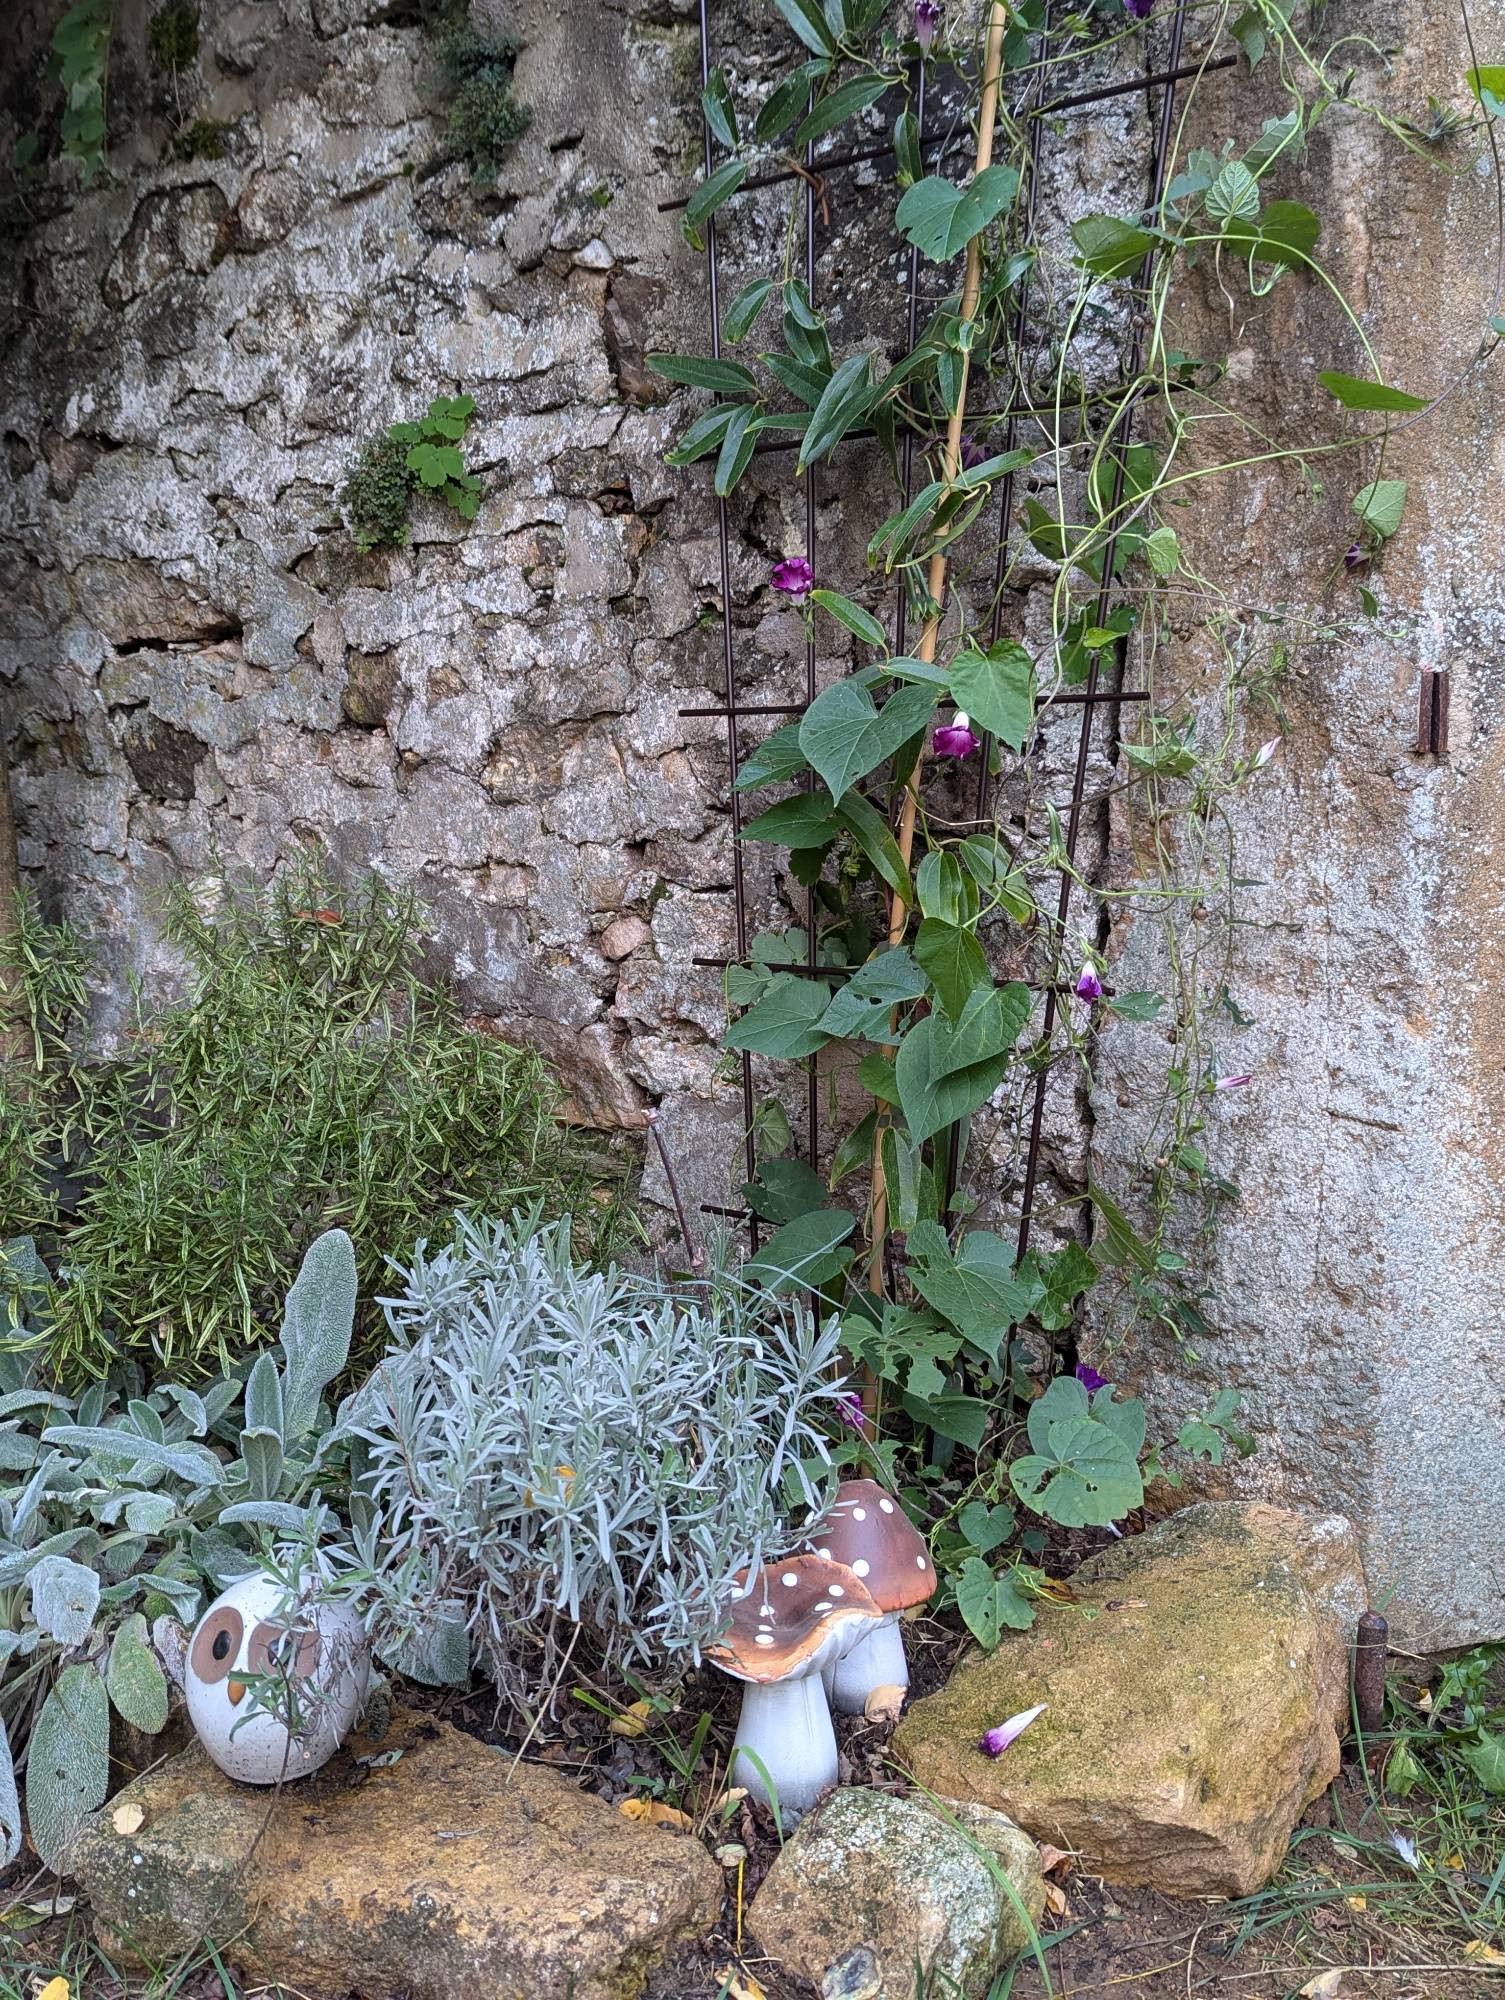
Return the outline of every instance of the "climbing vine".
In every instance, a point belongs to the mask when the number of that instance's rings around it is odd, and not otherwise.
[[[1066,248],[1038,232],[1032,124],[1061,74],[1137,35],[1155,0],[1047,14],[1042,0],[986,8],[978,41],[948,40],[940,6],[919,0],[896,29],[886,0],[774,0],[798,47],[756,90],[712,69],[701,104],[717,153],[682,211],[685,239],[702,249],[756,168],[791,189],[771,257],[723,308],[712,352],[655,356],[665,381],[711,394],[668,456],[679,467],[710,460],[716,496],[735,495],[759,451],[785,442],[795,478],[866,438],[886,459],[896,500],[867,543],[867,577],[830,574],[806,552],[774,566],[769,589],[803,618],[811,659],[855,646],[857,665],[744,755],[734,777],[742,842],[779,857],[790,921],[760,933],[727,975],[728,1050],[767,1064],[817,1065],[832,1144],[810,1129],[801,1148],[778,1090],[756,1110],[758,1166],[743,1195],[768,1237],[748,1268],[767,1284],[819,1293],[865,1377],[844,1456],[878,1462],[934,1525],[933,1547],[965,1619],[984,1644],[1032,1616],[1042,1535],[1017,1509],[1072,1527],[1118,1521],[1181,1459],[1250,1451],[1231,1390],[1162,1448],[1148,1447],[1145,1408],[1075,1356],[1071,1330],[1089,1287],[1123,1340],[1147,1317],[1194,1344],[1208,1324],[1188,1246],[1236,1191],[1217,1171],[1206,1140],[1211,1103],[1253,1081],[1226,1053],[1245,1023],[1231,981],[1238,882],[1227,802],[1280,754],[1282,683],[1304,648],[1380,617],[1366,574],[1402,525],[1407,488],[1386,469],[1392,428],[1428,410],[1428,398],[1384,381],[1367,336],[1322,259],[1319,214],[1281,191],[1283,174],[1325,117],[1371,117],[1402,144],[1454,166],[1452,142],[1493,145],[1505,70],[1471,71],[1474,110],[1407,121],[1363,100],[1357,73],[1385,54],[1365,35],[1323,43],[1321,10],[1301,29],[1289,0],[1196,10],[1199,41],[1142,210],[1078,218]],[[1330,455],[1354,462],[1353,536],[1303,610],[1251,616],[1195,568],[1176,524],[1210,478],[1284,461],[1315,473]],[[823,183],[815,149],[882,114],[888,134],[893,229],[917,261],[929,316],[884,367],[867,347],[841,352],[840,325],[812,293],[799,252]],[[1268,437],[1230,406],[1224,365],[1178,346],[1172,286],[1198,267],[1247,318],[1279,286],[1317,287],[1341,307],[1353,350],[1319,373],[1338,416],[1329,437]],[[1093,1179],[1082,1192],[1037,1186],[1040,1108],[1052,1076],[1085,1075],[1095,1032],[1113,1014],[1163,1027],[1170,1054],[1146,1128],[1137,1222]],[[1275,81],[1284,110],[1214,148],[1184,144],[1200,74],[1231,63]],[[1039,753],[1056,718],[1107,694],[1115,777],[1086,789],[1087,743],[1069,806]],[[1164,931],[1165,992],[1115,991],[1105,949],[1112,905],[1130,899]],[[964,1166],[1004,1128],[1023,1184],[1017,1235],[979,1225]],[[1077,854],[1084,815],[1121,813],[1151,868],[1131,890],[1093,882]],[[1220,666],[1215,694],[1162,698],[1158,668],[1175,620],[1178,647],[1194,622]],[[1030,590],[1049,577],[1046,630],[1030,618]],[[1178,52],[1190,10],[1161,7]],[[1106,332],[1118,348],[1116,369],[1093,357]]]

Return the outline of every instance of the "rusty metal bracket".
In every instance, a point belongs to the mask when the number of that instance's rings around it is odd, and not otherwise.
[[[1446,755],[1448,748],[1449,674],[1447,670],[1424,669],[1421,674],[1418,709],[1417,753],[1424,755]]]

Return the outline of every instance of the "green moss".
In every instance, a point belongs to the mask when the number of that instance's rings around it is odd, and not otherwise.
[[[228,122],[199,117],[175,133],[167,148],[165,157],[171,161],[185,161],[199,159],[218,161],[226,156],[225,135],[231,128]]]
[[[338,497],[361,552],[405,546],[409,537],[407,509],[413,481],[406,463],[408,447],[384,434],[366,440]]]
[[[198,10],[196,5],[170,4],[161,8],[152,16],[147,33],[147,50],[153,68],[163,74],[174,74],[190,66],[197,58],[199,49]]]
[[[449,117],[448,138],[450,154],[467,161],[478,185],[494,183],[505,152],[527,127],[532,113],[518,102],[513,91],[513,70],[521,45],[513,36],[501,35],[485,36],[458,25],[441,35],[438,52],[441,68],[454,95]]]

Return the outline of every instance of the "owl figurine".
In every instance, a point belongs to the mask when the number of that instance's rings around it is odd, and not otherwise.
[[[185,1664],[184,1687],[189,1716],[208,1755],[230,1778],[252,1785],[270,1785],[311,1775],[327,1762],[352,1728],[365,1697],[370,1655],[362,1623],[351,1606],[325,1601],[304,1602],[266,1572],[253,1572],[230,1585],[209,1607],[193,1633]]]

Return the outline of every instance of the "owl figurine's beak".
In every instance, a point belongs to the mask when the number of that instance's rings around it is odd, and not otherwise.
[[[247,1691],[246,1683],[231,1677],[227,1682],[227,1692],[229,1701],[233,1705],[238,1705],[244,1697]]]

